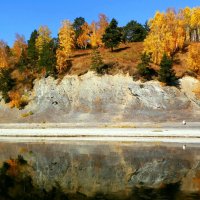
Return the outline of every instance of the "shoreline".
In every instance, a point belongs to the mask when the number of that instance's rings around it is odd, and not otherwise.
[[[196,122],[187,122],[184,126],[181,121],[179,122],[153,122],[149,121],[145,122],[137,122],[132,121],[134,122],[108,122],[110,123],[102,122],[91,122],[87,123],[83,122],[77,123],[53,123],[55,122],[49,123],[22,123],[0,123],[0,129],[27,129],[50,128],[185,128],[183,129],[190,128],[198,128],[200,131],[200,122],[194,121]]]
[[[8,127],[0,130],[0,142],[48,142],[66,142],[70,141],[79,142],[84,142],[88,141],[89,142],[93,141],[98,142],[130,142],[165,143],[170,143],[193,144],[200,144],[200,128],[197,126],[193,127],[189,126],[183,126],[181,127],[170,127],[140,128],[93,128],[90,127],[80,128],[71,127],[67,128],[20,128],[21,127],[14,128],[14,126],[11,128]]]

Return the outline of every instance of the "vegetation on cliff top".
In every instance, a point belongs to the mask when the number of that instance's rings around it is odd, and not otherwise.
[[[146,80],[155,79],[162,81],[166,84],[171,85],[170,81],[175,80],[175,75],[180,77],[187,73],[197,76],[200,74],[200,65],[199,56],[200,47],[198,42],[200,41],[200,7],[190,8],[186,7],[185,9],[180,9],[177,13],[171,9],[167,10],[166,13],[156,12],[155,16],[144,25],[132,20],[123,27],[118,27],[117,21],[113,18],[110,23],[108,19],[104,14],[99,14],[99,21],[88,24],[83,17],[76,18],[73,23],[67,20],[63,21],[58,34],[58,38],[51,38],[51,32],[47,26],[42,26],[37,30],[33,31],[28,42],[21,36],[17,34],[16,39],[12,47],[9,47],[4,41],[0,41],[0,87],[3,97],[6,102],[10,102],[11,107],[15,106],[21,108],[27,104],[26,93],[32,89],[34,79],[42,77],[53,76],[56,78],[62,77],[66,74],[74,74],[81,75],[92,69],[101,74],[113,74],[121,72]],[[163,68],[162,59],[165,54],[171,61],[171,67],[167,68]],[[167,79],[162,76],[172,76]]]

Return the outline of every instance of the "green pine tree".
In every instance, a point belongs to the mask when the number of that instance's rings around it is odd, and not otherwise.
[[[38,51],[35,44],[36,44],[36,40],[38,36],[38,34],[37,30],[34,30],[31,34],[30,39],[28,41],[28,46],[27,50],[28,62],[31,66],[29,67],[34,68],[36,68],[38,64],[38,57],[39,59]]]
[[[43,48],[42,49],[41,54],[39,56],[39,68],[40,70],[45,69],[46,73],[46,75],[55,75],[56,71],[56,53],[57,45],[57,41],[56,39],[52,39],[49,43],[44,44]]]
[[[144,52],[141,56],[141,63],[138,64],[137,69],[138,74],[144,78],[144,79],[148,80],[152,79],[152,75],[156,74],[155,73],[155,71],[151,68],[150,64],[151,60],[151,56],[145,52],[145,54]]]
[[[10,100],[8,93],[13,87],[15,85],[15,81],[11,78],[11,74],[12,70],[10,69],[1,69],[0,72],[0,90],[2,94],[2,96],[5,102],[8,103]]]
[[[24,50],[23,49],[20,57],[20,58],[18,62],[15,66],[18,70],[19,68],[19,71],[23,72],[27,67],[28,63],[27,56]]]
[[[118,26],[118,22],[114,19],[112,19],[108,27],[106,28],[105,33],[102,38],[102,42],[104,43],[107,48],[111,48],[111,50],[112,52],[114,48],[118,46],[121,41],[122,34],[119,27]]]
[[[159,76],[159,81],[160,81],[166,84],[167,85],[175,85],[177,80],[177,76],[176,78],[175,73],[173,69],[173,60],[169,57],[165,53],[162,58],[160,65]]]
[[[98,74],[103,74],[103,68],[104,64],[100,53],[98,49],[96,48],[94,49],[93,49],[91,57],[91,69],[93,70]]]
[[[78,48],[77,42],[77,38],[81,35],[83,31],[82,30],[82,26],[85,22],[85,19],[82,17],[79,17],[75,18],[75,19],[73,23],[73,27],[75,32],[75,36],[76,48]]]
[[[137,42],[144,41],[145,38],[147,34],[147,32],[144,26],[137,22],[138,21],[131,20],[123,29],[123,41],[130,42]]]

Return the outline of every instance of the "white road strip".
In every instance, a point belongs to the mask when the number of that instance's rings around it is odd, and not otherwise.
[[[82,141],[87,141],[106,142],[139,142],[158,143],[172,143],[191,144],[200,144],[200,140],[198,137],[197,139],[191,138],[175,138],[161,137],[163,138],[151,137],[146,138],[144,137],[133,137],[129,138],[125,137],[99,137],[101,138],[93,137],[63,137],[59,138],[53,137],[44,137],[46,138],[40,137],[36,137],[38,138],[32,137],[20,137],[16,138],[10,137],[1,137],[0,140],[0,142],[19,143],[35,143],[44,142],[42,143],[56,142],[63,143],[69,141],[73,141],[77,142]]]
[[[45,129],[0,129],[0,141],[5,142],[51,142],[55,141],[59,142],[72,141],[111,141],[132,142],[156,142],[179,143],[200,143],[200,129],[168,128],[170,129],[154,128],[47,128]]]

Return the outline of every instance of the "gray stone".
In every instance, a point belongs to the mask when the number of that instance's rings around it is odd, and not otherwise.
[[[14,122],[82,122],[121,122],[144,121],[177,121],[185,119],[192,121],[198,121],[200,118],[200,109],[196,98],[194,98],[194,94],[186,89],[188,84],[192,87],[191,83],[195,80],[188,78],[180,80],[181,85],[181,89],[174,87],[162,87],[159,82],[153,81],[142,83],[139,81],[136,82],[132,80],[132,77],[118,74],[114,76],[109,75],[99,76],[95,75],[93,72],[89,72],[81,77],[75,76],[66,76],[61,80],[56,80],[51,77],[35,80],[34,88],[29,97],[30,101],[24,110],[20,111],[17,109],[9,109],[1,100],[0,111],[0,121],[3,122],[9,121]],[[22,114],[32,111],[34,114],[25,118],[21,117]]]

